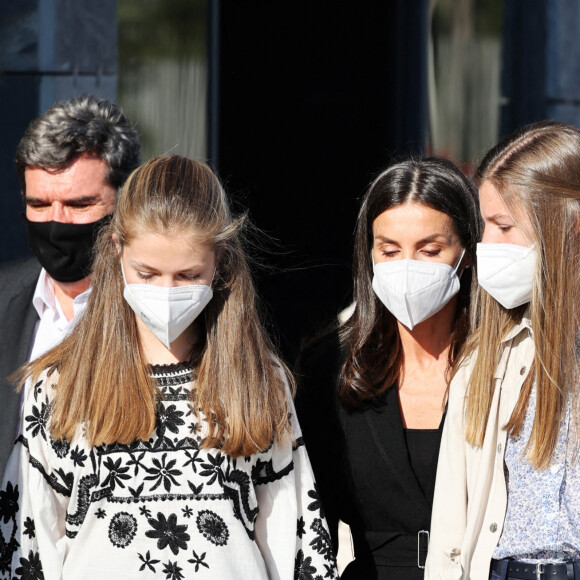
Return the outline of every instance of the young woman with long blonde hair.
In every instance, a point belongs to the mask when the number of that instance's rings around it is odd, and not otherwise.
[[[432,520],[432,533],[426,573],[428,579],[559,579],[580,578],[580,465],[578,458],[579,379],[577,350],[580,277],[580,129],[558,122],[541,122],[519,130],[488,152],[476,174],[484,232],[477,256],[480,288],[477,328],[466,344],[460,367],[451,381],[447,421],[442,438]]]
[[[254,289],[242,245],[243,218],[233,218],[220,183],[207,165],[177,156],[155,158],[132,173],[119,195],[117,208],[109,227],[101,233],[93,269],[92,291],[85,316],[61,344],[24,368],[22,376],[28,379],[20,434],[0,492],[1,536],[0,577],[7,578],[81,579],[202,578],[292,579],[314,574],[336,577],[329,537],[293,409],[291,394],[292,380],[285,366],[275,355],[257,315]]]

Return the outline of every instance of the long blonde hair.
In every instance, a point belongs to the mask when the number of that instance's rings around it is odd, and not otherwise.
[[[514,218],[523,213],[531,226],[531,231],[525,233],[535,242],[538,258],[529,309],[535,350],[533,367],[527,377],[512,416],[505,427],[512,436],[521,430],[534,380],[537,386],[537,404],[532,431],[527,447],[528,458],[535,467],[542,469],[548,467],[556,445],[560,424],[568,402],[576,399],[578,376],[575,344],[579,320],[578,313],[580,286],[580,205],[580,129],[570,125],[556,122],[541,122],[525,127],[508,137],[492,149],[483,160],[475,176],[478,186],[487,181],[495,187]],[[466,439],[473,445],[482,446],[494,388],[494,373],[501,355],[501,341],[512,328],[522,320],[526,307],[507,310],[480,288],[476,300],[478,315],[477,328],[466,344],[463,355],[476,357],[474,369],[469,382],[466,404]]]
[[[115,442],[126,443],[150,437],[155,425],[155,412],[160,393],[150,373],[140,342],[135,315],[122,296],[124,287],[116,239],[122,248],[143,231],[169,235],[176,232],[190,231],[202,242],[210,244],[216,250],[217,264],[213,285],[213,298],[196,322],[202,337],[198,349],[195,389],[192,393],[192,404],[208,417],[209,434],[203,443],[204,447],[218,447],[233,457],[247,455],[266,448],[277,438],[285,437],[289,432],[288,406],[283,374],[293,389],[293,381],[285,366],[273,356],[273,348],[260,322],[255,304],[256,295],[240,238],[244,218],[232,218],[226,196],[218,180],[208,166],[179,156],[154,158],[133,172],[120,192],[116,210],[109,227],[102,231],[97,244],[92,277],[92,289],[86,313],[63,343],[21,369],[20,378],[36,380],[47,369],[49,374],[58,370],[58,380],[51,413],[50,431],[53,438],[71,440],[82,423],[90,445]]]

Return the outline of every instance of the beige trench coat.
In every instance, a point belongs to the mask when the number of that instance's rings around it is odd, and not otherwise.
[[[501,535],[507,504],[507,496],[504,469],[504,456],[507,434],[504,427],[510,418],[519,396],[522,385],[533,363],[534,347],[529,318],[524,318],[521,323],[512,329],[502,342],[503,351],[494,378],[496,384],[489,415],[483,446],[475,447],[466,442],[464,436],[464,403],[467,384],[473,364],[473,359],[460,368],[451,383],[447,415],[442,437],[437,473],[431,525],[431,538],[426,566],[425,580],[488,580],[491,557]]]

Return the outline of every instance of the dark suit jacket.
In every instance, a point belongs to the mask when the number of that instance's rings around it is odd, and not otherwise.
[[[0,409],[0,476],[3,474],[15,440],[20,408],[20,394],[15,392],[15,386],[7,381],[7,377],[27,361],[34,331],[38,316],[33,306],[32,301],[41,266],[35,258],[0,264],[0,394],[1,398]]]
[[[417,533],[430,527],[432,497],[426,497],[414,473],[409,459],[396,388],[392,388],[363,410],[347,411],[338,400],[338,372],[343,361],[336,333],[331,333],[303,351],[299,365],[299,387],[296,404],[306,446],[311,460],[333,539],[336,543],[338,518],[350,525],[356,558],[340,578],[423,578],[423,572],[417,566]],[[421,556],[424,563],[427,545],[426,538],[422,535]],[[393,567],[404,566],[394,572]]]

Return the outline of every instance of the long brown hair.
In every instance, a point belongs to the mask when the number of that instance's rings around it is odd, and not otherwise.
[[[515,219],[523,212],[531,225],[531,231],[527,233],[535,243],[538,257],[530,305],[531,326],[535,348],[534,364],[525,382],[511,418],[505,427],[510,434],[517,434],[521,429],[534,380],[537,386],[537,406],[532,430],[527,449],[528,458],[536,468],[546,468],[549,464],[556,445],[560,423],[571,395],[576,392],[578,378],[575,345],[578,328],[580,238],[578,234],[580,211],[580,130],[572,125],[549,121],[529,125],[512,134],[493,148],[483,160],[475,175],[478,186],[487,181],[494,186]],[[495,385],[493,376],[500,360],[502,339],[522,319],[526,306],[511,310],[506,309],[480,288],[477,328],[466,344],[464,356],[475,356],[474,369],[469,382],[465,409],[467,442],[482,446]]]
[[[448,215],[465,250],[465,257],[472,265],[475,261],[475,248],[479,233],[479,216],[477,207],[475,186],[454,164],[441,158],[405,159],[392,164],[373,181],[363,199],[356,226],[353,267],[355,312],[339,329],[341,342],[345,353],[345,360],[340,373],[340,399],[346,407],[359,407],[397,383],[402,369],[402,350],[396,320],[380,301],[372,289],[373,268],[371,255],[373,244],[373,222],[383,212],[393,207],[410,202],[425,205]],[[450,364],[465,339],[468,328],[468,312],[472,282],[472,268],[467,268],[462,275],[450,352]]]
[[[155,412],[159,394],[141,347],[135,315],[122,296],[124,287],[116,239],[122,247],[144,231],[168,235],[191,231],[200,242],[212,245],[216,252],[217,264],[213,284],[213,298],[198,319],[201,337],[195,387],[191,403],[208,417],[209,434],[203,443],[204,447],[219,447],[233,457],[250,454],[268,447],[273,441],[289,435],[288,407],[283,374],[293,389],[293,381],[285,366],[273,356],[273,348],[260,322],[255,304],[256,296],[241,240],[244,218],[232,218],[224,190],[208,166],[179,156],[154,158],[133,172],[120,192],[116,211],[108,228],[99,236],[92,277],[92,289],[86,312],[73,331],[61,344],[23,368],[20,377],[36,380],[46,369],[49,374],[58,371],[57,386],[52,406],[50,428],[52,437],[71,440],[82,423],[90,445],[115,442],[126,443],[150,437],[155,425]]]

